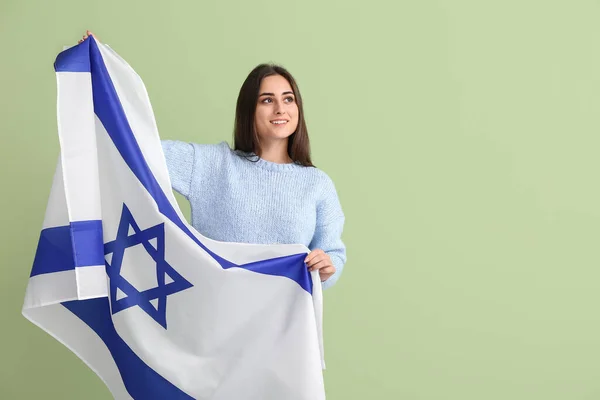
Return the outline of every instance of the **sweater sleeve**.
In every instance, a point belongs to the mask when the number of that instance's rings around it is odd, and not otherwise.
[[[166,161],[168,171],[173,189],[189,200],[192,178],[195,153],[194,147],[192,144],[180,141],[166,140],[162,140],[161,142]]]
[[[334,184],[329,178],[327,182],[321,201],[317,205],[317,221],[314,235],[309,246],[309,250],[321,249],[329,255],[337,271],[322,284],[324,290],[334,285],[339,279],[347,259],[346,254],[346,247],[342,240],[342,236],[345,219]]]

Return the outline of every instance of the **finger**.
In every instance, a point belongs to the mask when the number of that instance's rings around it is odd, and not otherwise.
[[[316,249],[312,251],[308,254],[308,255],[305,260],[305,262],[308,262],[318,255],[320,254],[324,254],[324,251],[320,249]]]
[[[304,262],[307,263],[311,260],[314,255],[313,252],[310,252],[305,259]]]
[[[306,263],[309,267],[326,258],[326,256],[325,255],[317,254]]]
[[[321,260],[310,267],[310,271],[318,270],[324,268],[328,267],[332,265],[329,261],[330,260]]]

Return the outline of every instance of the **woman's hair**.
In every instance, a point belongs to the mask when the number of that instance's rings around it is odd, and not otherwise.
[[[314,167],[311,160],[309,139],[305,121],[301,95],[295,80],[287,70],[281,66],[273,64],[260,64],[251,71],[242,85],[237,99],[234,132],[234,150],[255,155],[259,148],[259,138],[254,126],[255,115],[261,82],[266,76],[281,75],[288,81],[292,88],[298,108],[298,122],[297,129],[289,137],[287,150],[290,157],[295,163],[305,166]]]

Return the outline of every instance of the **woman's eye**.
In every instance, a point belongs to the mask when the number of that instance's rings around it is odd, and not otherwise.
[[[290,97],[285,98],[289,103],[294,102],[294,97],[288,96]],[[263,103],[268,102],[272,102],[272,99],[270,98],[264,98],[266,99],[262,100]]]

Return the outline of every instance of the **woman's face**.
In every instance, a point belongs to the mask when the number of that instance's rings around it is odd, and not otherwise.
[[[258,101],[255,114],[255,128],[261,140],[270,140],[285,139],[295,132],[298,124],[298,108],[295,97],[290,84],[282,75],[272,75],[262,79],[260,87]]]

